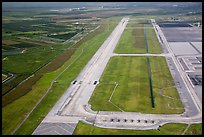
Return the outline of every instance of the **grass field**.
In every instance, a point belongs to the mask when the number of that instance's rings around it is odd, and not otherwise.
[[[146,53],[146,44],[145,40],[144,29],[146,29],[146,32],[148,44],[148,52],[151,53],[162,53],[161,48],[153,28],[151,30],[152,25],[150,24],[142,24],[142,22],[146,22],[148,20],[130,20],[130,24],[129,22],[121,37],[118,43],[114,52],[117,53],[127,53],[131,54],[136,53]],[[137,22],[137,21],[140,23],[139,25]]]
[[[162,53],[162,48],[161,50],[160,44],[158,40],[155,32],[153,28],[149,28],[153,26],[150,24],[146,24],[144,25],[146,28],[146,32],[148,44],[148,49],[149,53],[153,53],[157,54]]]
[[[51,61],[52,60],[58,55],[64,51],[64,49],[70,46],[70,44],[68,45],[56,45],[51,47],[53,48],[47,46],[43,47],[42,46],[33,48],[26,49],[25,52],[17,55],[12,55],[2,56],[7,58],[6,60],[2,61],[3,69],[4,71],[8,71],[13,73],[17,75],[17,77],[8,83],[4,84],[2,90],[2,94],[4,95],[2,98],[2,105],[4,106],[13,101],[17,98],[23,95],[28,91],[24,89],[22,89],[18,92],[16,92],[18,89],[18,87],[17,87],[12,90],[11,89],[17,85],[22,81],[34,73],[44,65]],[[29,86],[30,90],[32,88],[32,84],[28,84],[27,82],[26,86]],[[37,73],[33,78],[32,76],[32,82],[35,83],[34,77],[36,77]],[[41,74],[43,74],[42,71]],[[22,83],[21,86],[23,86]]]
[[[65,40],[69,39],[78,33],[76,32],[71,32],[73,33],[61,34],[55,35],[51,35],[48,37],[55,38]]]
[[[39,18],[35,16],[38,14],[43,15],[47,14],[42,10],[33,10],[32,13],[28,11],[24,12],[20,11],[10,12],[4,10],[2,20],[4,20],[2,23],[2,41],[3,45],[2,48],[3,54],[3,58],[7,57],[7,60],[2,60],[2,68],[5,72],[9,72],[15,74],[16,74],[16,78],[3,85],[3,95],[9,92],[17,86],[17,85],[30,76],[41,67],[42,67],[61,53],[71,45],[69,44],[63,45],[62,42],[66,41],[77,33],[87,29],[91,29],[95,25],[90,24],[90,21],[86,21],[89,23],[88,25],[84,24],[71,25],[71,27],[69,23],[58,24],[56,20],[51,16],[48,15],[46,18]],[[26,50],[25,53],[21,54],[22,50]],[[68,34],[64,34],[65,31]],[[54,34],[60,34],[58,35],[52,35]]]
[[[163,90],[161,95],[159,94],[161,89],[167,87],[174,86],[173,80],[169,71],[164,57],[150,57],[150,64],[152,76],[153,95],[154,95],[155,108],[152,108],[151,104],[150,95],[150,89],[148,75],[147,65],[147,61],[146,57],[112,57],[105,69],[100,79],[100,83],[97,86],[89,101],[91,105],[93,110],[116,111],[138,112],[147,113],[162,113],[169,114],[180,113],[184,112],[184,110],[177,91],[174,87]],[[112,97],[111,102],[108,101],[112,93],[115,86],[115,82],[119,83],[118,84],[117,88],[116,88]],[[170,99],[166,97],[162,96],[163,94],[171,97],[176,98],[176,100]],[[179,108],[181,109],[174,109]]]
[[[102,24],[105,24],[100,27],[98,34],[86,41],[81,43],[82,44],[65,64],[61,67],[55,71],[46,74],[33,86],[31,91],[22,97],[16,100],[2,109],[2,134],[10,134],[20,123],[24,119],[26,115],[34,106],[39,99],[39,98],[43,96],[48,88],[52,80],[67,66],[81,53],[82,47],[84,50],[84,52],[78,60],[67,70],[57,79],[57,83],[54,84],[51,90],[37,107],[26,121],[22,126],[15,134],[31,134],[34,130],[47,114],[58,100],[68,87],[70,84],[79,73],[94,54],[96,51],[102,44],[110,34],[118,22],[120,21],[121,17],[116,17],[114,18],[110,18],[110,20],[103,21]],[[107,26],[110,22],[109,29]],[[25,104],[30,104],[28,105],[25,108]]]
[[[129,29],[136,27],[136,28],[139,27],[144,27],[144,23],[143,25],[141,21],[140,23],[136,21],[128,21],[128,23],[126,27]]]
[[[166,62],[166,59],[163,57],[153,57],[151,58],[150,59],[150,64],[151,68],[152,80],[155,102],[156,107],[155,107],[158,112],[162,111],[166,111],[166,113],[180,113],[184,112],[183,106],[179,96],[176,88],[172,86],[175,86],[175,84],[173,80]],[[157,93],[161,92],[164,95],[166,95],[174,98],[174,100],[162,96]],[[166,109],[165,109],[159,104],[163,104],[163,106],[166,106]],[[181,108],[179,109],[173,109],[175,108]]]
[[[192,124],[186,132],[185,135],[202,135],[202,124],[194,124],[193,125]]]
[[[28,74],[33,73],[33,72],[44,64],[48,62],[56,56],[56,55],[60,53],[66,48],[71,45],[57,45],[50,47],[44,46],[46,47],[38,47],[26,49],[26,51],[22,54],[18,55],[14,55],[2,56],[7,58],[9,59],[2,62],[2,63],[4,70],[5,70],[18,74]]]
[[[7,77],[7,75],[3,74],[2,75],[2,81],[6,79]]]
[[[76,135],[179,135],[183,134],[183,133],[187,126],[186,124],[166,124],[160,128],[160,132],[159,130],[144,130],[146,131],[138,130],[129,130],[115,129],[111,129],[95,127],[91,125],[83,123],[84,122],[79,122],[73,134]],[[202,135],[202,124],[194,124],[190,126],[190,127],[185,134],[186,135]]]
[[[54,21],[51,21],[53,17],[43,18],[38,18],[32,17],[39,11],[33,11],[33,14],[19,12],[11,13],[5,12],[3,19],[8,20],[12,20],[7,22],[3,22],[2,29],[2,44],[3,42],[2,51],[3,51],[2,56],[5,60],[2,60],[2,70],[8,73],[9,72],[17,75],[16,77],[7,83],[3,84],[2,92],[3,96],[2,107],[10,103],[16,99],[24,95],[32,89],[32,87],[41,76],[48,71],[44,71],[51,68],[53,70],[60,67],[75,51],[77,49],[72,49],[68,51],[65,50],[70,47],[75,41],[72,41],[72,43],[64,44],[61,43],[67,40],[71,37],[77,33],[87,29],[92,29],[94,25],[91,24],[85,25],[78,24],[69,26],[70,23],[59,24]],[[63,38],[63,40],[59,39],[54,39],[45,36],[52,34],[61,34],[55,36],[59,38]],[[24,20],[18,19],[29,16],[30,20]],[[32,76],[31,78],[22,84],[21,82],[28,78],[28,77]],[[89,37],[95,36],[94,32]],[[46,68],[43,66],[50,63]],[[42,71],[36,72],[44,67]],[[42,11],[39,13],[44,14],[44,12]],[[84,39],[80,42],[83,43]],[[52,63],[49,62],[56,60]],[[68,34],[64,34],[65,31]],[[87,34],[83,34],[84,37]],[[80,39],[77,36],[76,39]],[[61,54],[64,57],[60,57]],[[98,25],[97,22],[95,25]],[[77,48],[77,46],[74,47]]]
[[[66,71],[59,77],[48,94],[37,107],[26,121],[22,126],[15,134],[31,134],[34,130],[47,114],[65,91],[68,87],[70,83],[79,73],[101,45],[108,36],[112,31],[116,24],[122,17],[115,17],[117,18],[112,18],[108,21],[105,21],[101,23],[102,24],[98,32],[94,33],[87,38],[89,40],[79,42],[81,46],[75,50],[69,50],[54,61],[55,62],[43,71],[47,72],[37,76],[38,82],[36,79],[32,79],[26,83],[22,89],[20,87],[18,90],[20,93],[25,92],[24,87],[28,88],[25,94],[11,103],[4,107],[2,105],[2,134],[11,134],[13,130],[17,127],[40,98],[44,95],[50,84],[53,79],[68,66],[81,54],[81,50],[84,49],[82,56]],[[54,42],[48,39],[40,41],[36,37],[40,35],[44,36],[44,32],[42,33],[32,33],[35,31],[45,31],[48,33],[53,33],[62,31],[69,31],[70,27],[58,26],[49,16],[47,11],[37,10],[32,10],[32,12],[13,12],[9,11],[3,14],[2,31],[2,39],[6,40],[10,40],[12,39],[15,44],[26,42],[33,44],[40,44],[51,47],[49,42]],[[88,16],[92,17],[96,15],[103,18],[108,16],[117,15],[117,13],[113,14],[111,10],[111,12],[107,14],[103,12],[99,11],[98,13],[92,11]],[[10,50],[17,48],[9,45],[5,45],[3,49]],[[75,17],[78,14],[75,14],[70,16],[73,18],[80,18],[88,15],[86,14]],[[170,90],[168,89],[162,92],[171,96],[175,95],[171,92],[172,93],[166,92]],[[18,18],[31,18],[34,20],[23,20]],[[8,95],[4,100],[11,99]],[[154,85],[154,88],[159,88],[159,85]],[[112,89],[115,87],[114,83],[112,83]],[[35,60],[36,63],[42,63],[38,61],[40,60]],[[60,16],[58,19],[66,19]],[[17,65],[17,68],[24,68]],[[142,41],[136,41],[136,43],[140,43]],[[157,81],[156,77],[153,81]],[[73,26],[70,31],[73,31]],[[34,58],[27,58],[31,60]],[[161,85],[164,86],[165,82]],[[107,25],[108,22],[111,25]],[[26,38],[32,38],[29,40]],[[194,129],[198,127],[192,127]],[[19,71],[24,71],[22,70],[16,70]],[[25,53],[29,51],[28,49]],[[156,76],[158,74],[153,74]],[[33,18],[33,16],[37,16]],[[36,24],[36,26],[32,25]],[[18,39],[18,41],[14,40]],[[126,50],[130,50],[128,48]],[[142,52],[144,52],[142,48]],[[68,54],[71,52],[72,54]],[[31,71],[34,69],[30,69]],[[13,82],[10,86],[12,86]],[[27,67],[26,65],[23,66]]]
[[[144,36],[144,29],[142,28],[139,28],[135,29],[125,29],[117,45],[115,50],[114,51],[114,52],[119,53],[146,53],[145,41]]]
[[[130,22],[129,26],[131,24],[138,25],[136,24],[141,24],[148,23],[148,17],[146,16],[140,16],[142,17],[136,16],[132,16],[129,21]]]

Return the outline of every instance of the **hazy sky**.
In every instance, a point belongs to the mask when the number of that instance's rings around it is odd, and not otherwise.
[[[145,6],[150,7],[154,6],[159,7],[166,7],[164,6],[170,7],[173,5],[178,5],[178,7],[187,6],[191,6],[195,5],[200,8],[202,8],[202,3],[200,2],[2,2],[2,8],[5,9],[23,7],[42,7],[49,8],[47,7],[54,8],[65,7],[70,8],[74,8],[86,6],[125,6],[140,7]]]

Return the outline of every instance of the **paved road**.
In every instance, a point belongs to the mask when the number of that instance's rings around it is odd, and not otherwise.
[[[108,38],[99,49],[92,58],[86,66],[75,80],[75,84],[72,83],[65,93],[49,113],[41,123],[39,127],[35,130],[33,134],[44,134],[44,132],[38,132],[41,130],[40,126],[44,123],[51,126],[54,122],[55,124],[66,123],[77,123],[81,121],[100,127],[108,128],[127,129],[136,129],[143,130],[152,129],[156,129],[160,126],[166,123],[202,123],[202,115],[201,110],[199,103],[195,97],[191,93],[188,89],[188,98],[193,100],[191,104],[195,105],[196,113],[190,113],[186,114],[190,108],[185,109],[186,111],[182,114],[145,114],[133,112],[120,112],[98,111],[92,111],[88,102],[88,101],[96,86],[93,82],[98,81],[110,58],[115,55],[120,55],[118,54],[113,54],[113,51],[118,41],[128,22],[128,18],[123,18],[121,21]],[[180,73],[178,64],[175,62],[174,55],[170,49],[169,50],[168,44],[159,27],[160,26],[156,26],[158,33],[165,46],[167,45],[168,52],[164,54],[158,54],[158,56],[168,55],[165,57],[169,58],[170,63],[174,64],[175,70]],[[140,54],[144,56],[148,56],[151,54]],[[183,87],[187,87],[184,81]],[[181,92],[181,96],[186,96]],[[155,23],[153,23],[155,30]],[[187,107],[194,107],[188,105]],[[135,53],[134,56],[138,56]],[[50,132],[49,134],[55,134]]]

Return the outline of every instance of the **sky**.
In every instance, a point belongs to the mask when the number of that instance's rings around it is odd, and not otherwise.
[[[200,2],[2,2],[2,8],[5,9],[18,8],[25,7],[29,8],[30,7],[37,7],[54,8],[61,8],[59,7],[76,8],[86,6],[119,6],[144,7],[152,7],[152,6],[161,8],[164,7],[172,7],[173,5],[177,5],[178,7],[182,7],[197,6],[197,7],[202,9],[202,3]]]

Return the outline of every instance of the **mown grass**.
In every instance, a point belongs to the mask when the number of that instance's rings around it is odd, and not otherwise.
[[[138,21],[134,22],[135,21],[128,21],[128,23],[126,27],[129,28],[140,27],[144,27],[144,23],[143,25],[141,21],[140,24]]]
[[[135,29],[125,29],[116,47],[114,51],[116,53],[146,53],[145,41],[144,36],[144,29],[142,28],[139,28]]]
[[[171,86],[175,86],[175,84],[172,77],[165,59],[164,57],[151,57],[150,60],[151,71],[152,79],[152,83],[154,96],[155,104],[155,111],[160,112],[173,114],[174,113],[183,113],[184,111],[184,109],[170,109],[173,108],[183,108],[183,106],[176,88]],[[176,99],[177,100],[167,98],[160,95],[159,96],[159,91],[164,88],[169,88],[167,87],[171,87],[173,88],[166,89],[161,92],[165,95],[170,96]],[[168,103],[170,106],[172,107],[168,107]]]
[[[117,23],[110,21],[104,21],[102,25],[98,34],[86,41],[81,43],[82,44],[65,64],[57,70],[43,75],[43,77],[33,86],[31,91],[25,95],[6,106],[2,110],[2,130],[3,134],[10,134],[20,123],[35,105],[38,100],[44,95],[50,84],[53,79],[81,53],[82,47],[84,50],[84,52],[78,60],[72,65],[57,79],[57,83],[55,83],[50,91],[25,122],[21,127],[15,134],[31,134],[51,109],[68,87],[70,84],[79,73],[94,54],[96,51],[102,44],[110,34]],[[114,18],[114,20],[118,23],[121,18],[122,17]],[[109,30],[107,27],[107,23],[110,23]]]
[[[185,135],[202,135],[202,124],[193,124],[192,125],[191,124],[189,128],[186,132]]]
[[[128,24],[133,27],[139,26],[137,25],[140,24],[148,23],[148,18],[145,17],[147,16],[143,17],[145,16],[141,17],[137,16],[138,17],[134,16],[136,17],[132,16],[129,21],[130,24]],[[131,24],[132,24],[133,25],[131,25]]]
[[[146,45],[144,32],[144,27],[148,27],[146,28],[146,33],[148,44],[148,52],[151,53],[161,53],[162,51],[159,43],[153,28],[151,30],[152,25],[150,24],[143,24],[148,21],[146,20],[130,20],[130,22],[127,26],[122,35],[118,43],[114,52],[117,53],[127,53],[131,54],[136,53],[146,53]]]
[[[172,108],[183,108],[183,107],[176,89],[174,88],[168,89],[168,92],[163,93],[177,99],[176,101],[159,95],[159,90],[166,87],[172,86],[174,85],[173,80],[169,71],[164,57],[150,57],[150,66],[152,74],[153,93],[155,104],[155,108],[152,108],[151,104],[150,95],[150,89],[148,75],[147,65],[147,61],[146,57],[112,57],[109,62],[102,75],[100,79],[100,83],[97,86],[89,101],[91,105],[93,110],[116,111],[122,111],[120,110],[131,112],[154,113],[161,113],[168,114],[181,113],[185,110],[181,109],[171,109],[168,106],[168,102]],[[112,93],[115,86],[114,82],[118,82],[118,87],[116,88],[111,100],[111,103],[108,101]],[[112,102],[120,108],[119,109],[112,104]]]
[[[116,129],[112,129],[102,128],[96,127],[88,124],[82,123],[84,122],[79,122],[76,128],[75,129],[73,134],[76,135],[181,135],[184,131],[187,126],[186,124],[178,124],[176,123],[166,124],[159,129],[161,130],[130,130]],[[186,135],[198,135],[202,135],[202,130],[201,128],[202,124],[194,124],[190,126],[193,127],[194,130],[192,130],[190,127],[186,133]],[[191,134],[192,132],[193,131],[194,131],[193,134]]]
[[[148,49],[149,53],[158,53],[156,54],[161,53],[162,53],[162,48],[161,50],[160,44],[158,40],[155,32],[153,28],[149,28],[153,26],[150,24],[145,24],[146,30],[147,39],[148,43]]]
[[[149,97],[149,88],[147,68],[146,59],[145,57],[113,57],[108,64],[102,75],[100,79],[100,83],[96,88],[89,101],[89,102],[92,106],[92,109],[95,110],[117,111],[121,111],[116,107],[115,107],[109,102],[108,101],[112,93],[113,89],[116,85],[111,85],[107,86],[107,84],[102,84],[105,83],[111,83],[109,84],[116,82],[118,83],[118,87],[116,88],[111,101],[125,111],[135,111],[139,110],[144,109],[147,107],[151,107],[151,103]],[[146,107],[144,108],[145,105]]]

